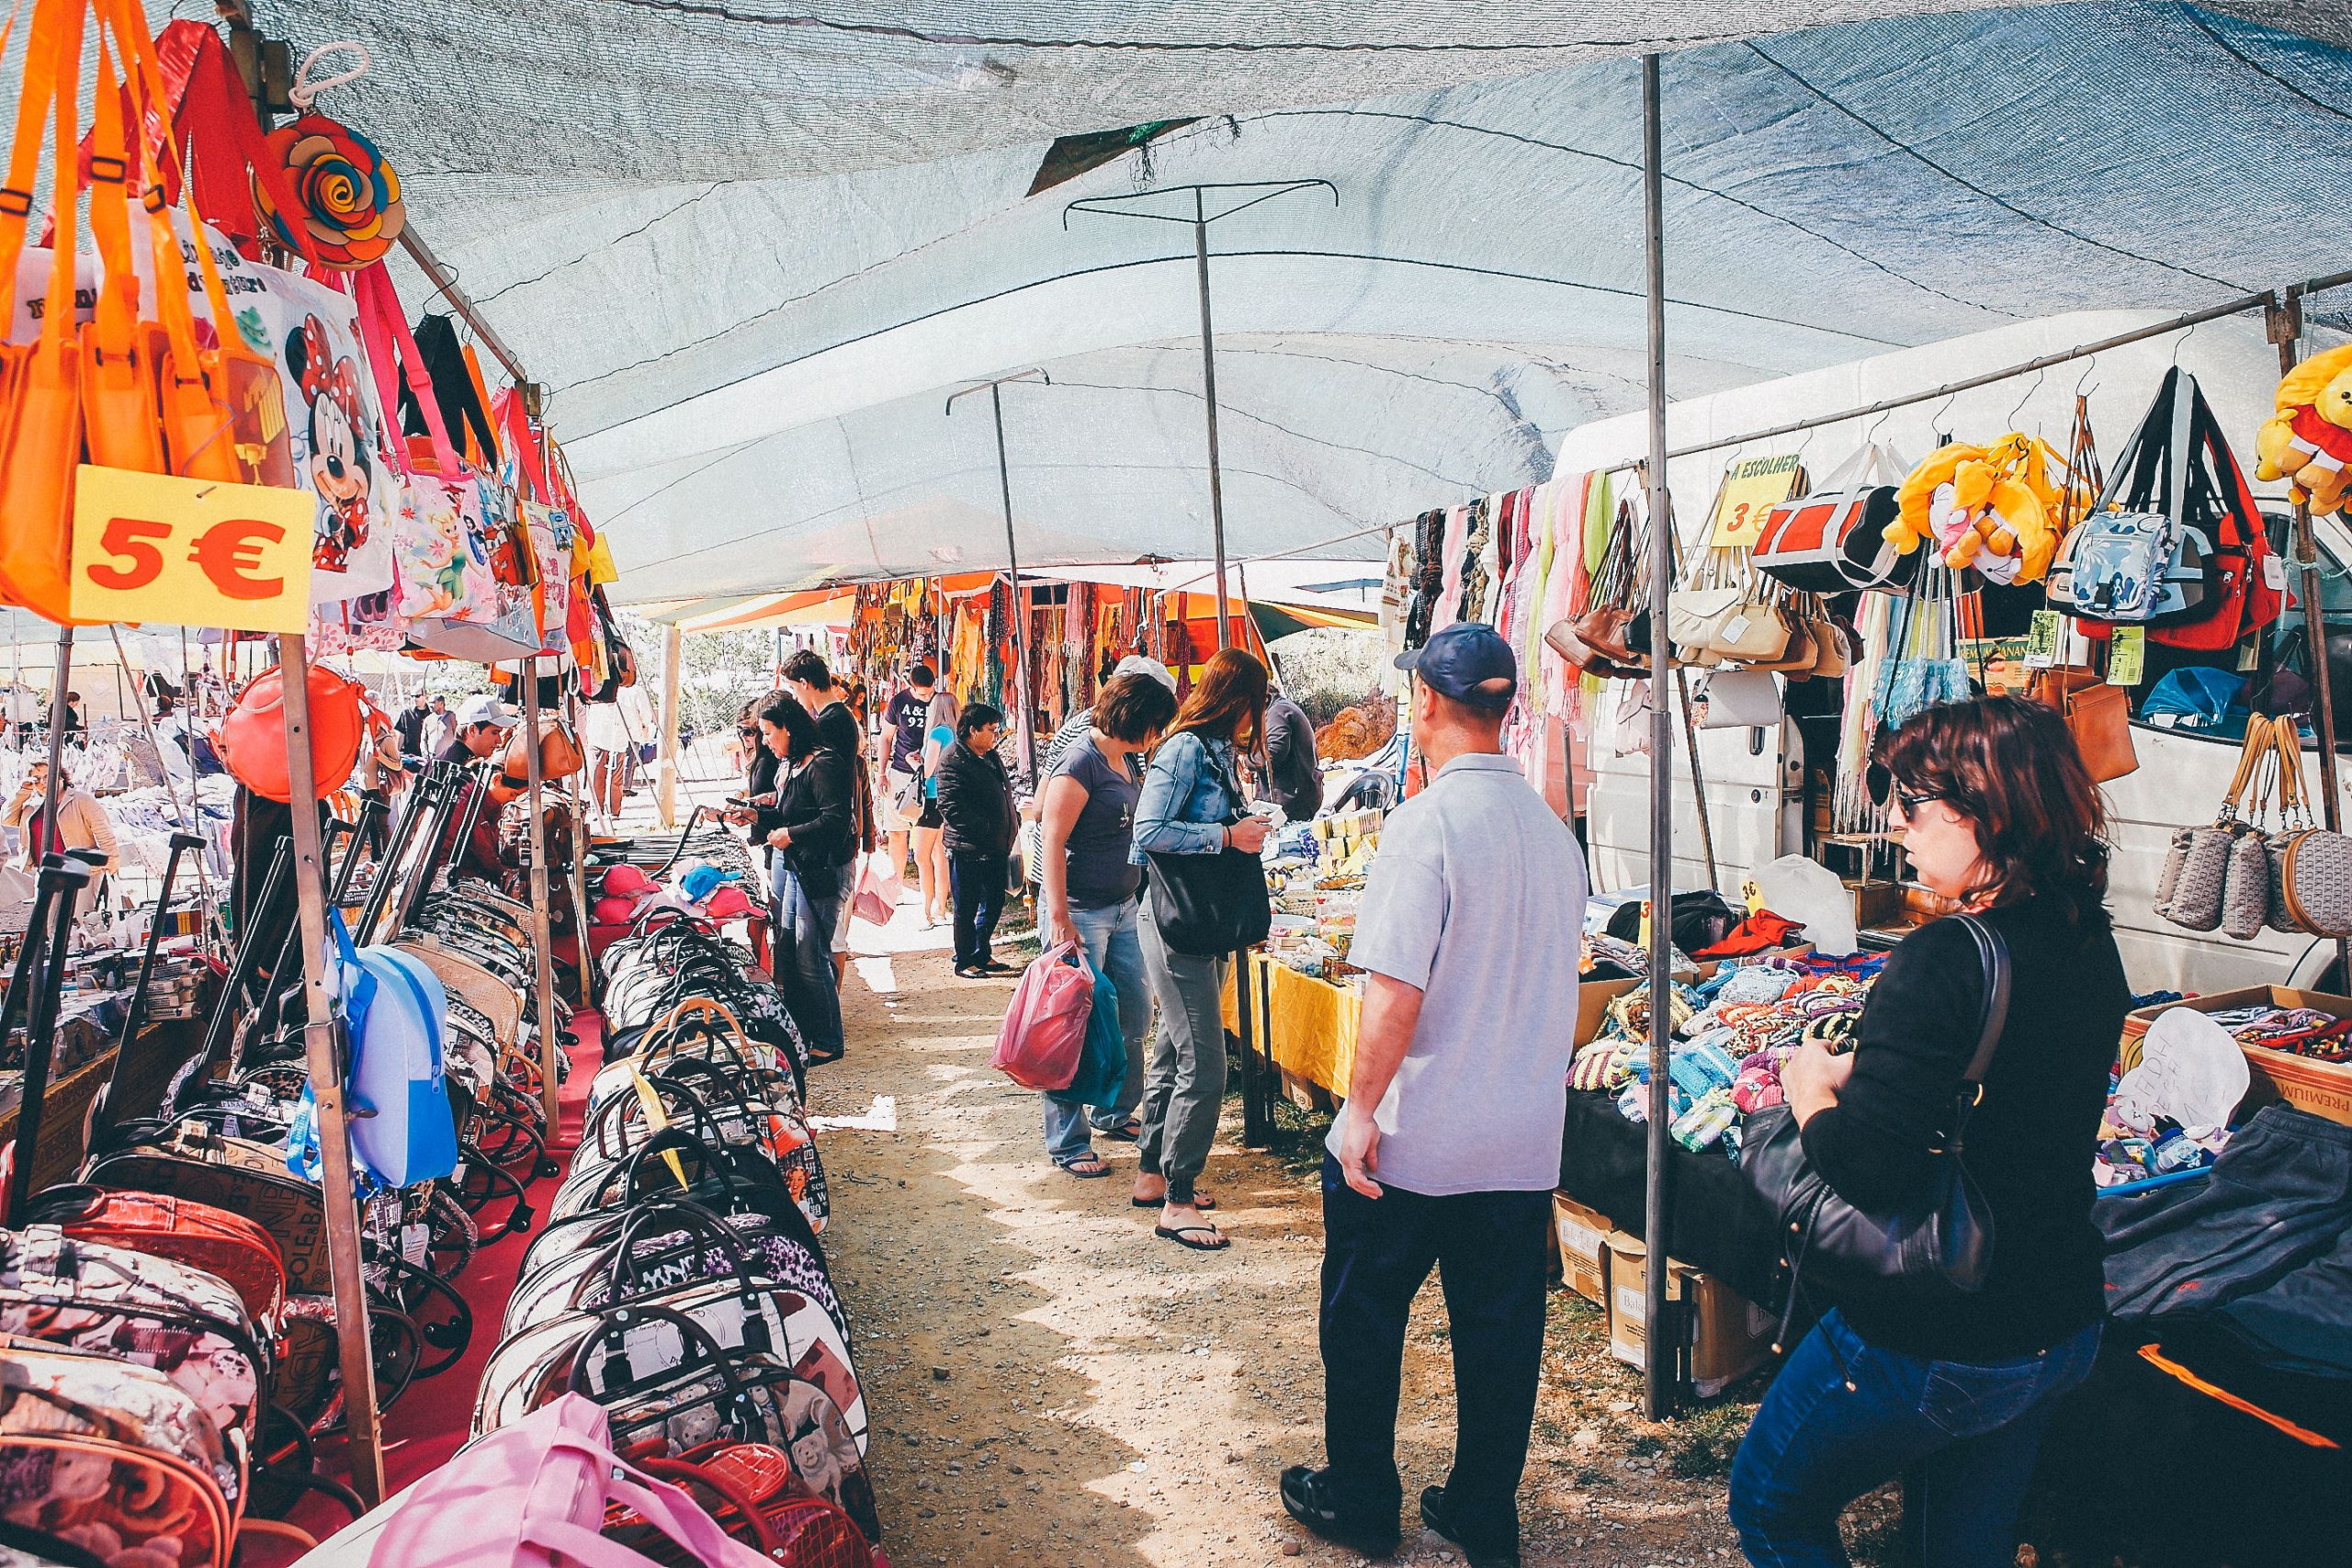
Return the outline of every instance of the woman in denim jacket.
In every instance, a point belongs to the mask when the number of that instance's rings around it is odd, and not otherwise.
[[[1193,1250],[1219,1250],[1229,1242],[1202,1213],[1215,1204],[1193,1188],[1214,1139],[1227,1075],[1221,998],[1229,959],[1173,953],[1161,940],[1148,891],[1138,923],[1145,969],[1159,1008],[1160,1024],[1141,1110],[1140,1169],[1133,1200],[1137,1207],[1162,1206],[1156,1234]],[[1256,855],[1269,831],[1265,821],[1245,815],[1236,768],[1238,750],[1259,744],[1270,687],[1265,666],[1245,650],[1227,649],[1213,656],[1155,754],[1136,803],[1130,860],[1148,867],[1150,855],[1216,855],[1229,847]]]

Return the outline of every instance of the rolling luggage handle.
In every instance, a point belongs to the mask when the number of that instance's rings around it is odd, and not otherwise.
[[[27,1047],[16,1136],[8,1150],[5,1202],[0,1218],[12,1226],[28,1200],[54,1043],[54,1031],[72,920],[79,895],[93,875],[92,865],[68,855],[46,855],[38,879],[33,916],[5,1003],[0,1003],[0,1042],[4,1042],[21,996],[27,1010]]]

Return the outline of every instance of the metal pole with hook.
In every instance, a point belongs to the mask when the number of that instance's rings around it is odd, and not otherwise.
[[[1028,612],[1019,567],[1017,540],[1011,499],[1009,471],[1001,395],[1002,385],[1028,381],[1050,386],[1051,378],[1044,369],[1035,367],[974,384],[948,397],[944,411],[952,417],[956,400],[986,389],[990,397],[1006,540],[1014,655],[1014,721],[1017,754],[1024,772],[1035,774],[1035,756],[1028,658]]]
[[[1327,179],[1193,185],[1121,197],[1083,198],[1064,208],[1065,228],[1070,213],[1081,211],[1190,225],[1192,229],[1200,329],[1218,647],[1221,651],[1232,644],[1229,604],[1207,231],[1214,223],[1264,202],[1299,191],[1319,187],[1329,192],[1335,207],[1339,204],[1339,189]],[[1247,950],[1235,953],[1233,963],[1241,1055],[1245,1145],[1264,1145],[1272,1137],[1271,1061],[1261,1062],[1246,991],[1250,964]],[[1191,214],[1151,211],[1143,204],[1178,193],[1191,196]],[[1207,202],[1211,192],[1253,193],[1212,214]]]

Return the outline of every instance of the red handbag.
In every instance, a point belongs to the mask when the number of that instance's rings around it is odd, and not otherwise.
[[[283,1314],[287,1281],[286,1266],[277,1244],[259,1224],[241,1214],[190,1200],[163,1194],[81,1185],[54,1188],[38,1196],[28,1223],[59,1225],[68,1237],[167,1258],[214,1275],[237,1292],[256,1322],[277,1328]]]
[[[281,668],[272,667],[254,679],[212,733],[212,744],[231,774],[258,795],[285,804],[292,799],[282,701]],[[310,668],[307,682],[314,799],[322,799],[345,784],[356,764],[368,728],[365,689],[331,670],[314,665]]]
[[[677,1459],[638,1461],[647,1472],[694,1492],[703,1490],[718,1500],[707,1511],[729,1536],[756,1547],[771,1561],[796,1568],[872,1568],[875,1552],[848,1513],[832,1502],[808,1495],[786,1452],[767,1444],[719,1440],[687,1451]],[[631,1529],[634,1515],[608,1516],[608,1531],[619,1531],[635,1549],[662,1562],[695,1568],[694,1561],[649,1531],[642,1540]]]

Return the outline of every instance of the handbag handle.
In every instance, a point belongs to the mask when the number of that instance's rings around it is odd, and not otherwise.
[[[733,1412],[727,1418],[741,1440],[754,1440],[755,1428],[743,1418],[753,1407],[748,1390],[732,1365],[733,1358],[703,1326],[689,1316],[667,1307],[650,1304],[631,1304],[605,1309],[573,1353],[566,1384],[567,1392],[590,1397],[584,1385],[591,1358],[599,1347],[636,1327],[654,1323],[666,1323],[676,1328],[681,1336],[682,1359],[662,1369],[664,1372],[692,1370],[697,1363],[696,1355],[716,1372],[724,1395],[723,1409]]]
[[[2215,826],[2225,826],[2240,818],[2242,802],[2258,776],[2262,761],[2277,742],[2267,721],[2256,717],[2248,721],[2238,766],[2215,819]]]
[[[1977,946],[1983,973],[1984,991],[1980,1012],[1978,1042],[1960,1086],[1952,1128],[1944,1144],[1945,1150],[1955,1156],[1962,1152],[1965,1124],[1983,1096],[1983,1083],[2005,1028],[2010,997],[2012,973],[2009,950],[2001,932],[1978,917],[1964,913],[1955,917],[1968,929]]]
[[[634,1255],[635,1247],[653,1224],[667,1224],[714,1241],[732,1259],[737,1279],[743,1288],[748,1304],[754,1304],[755,1282],[760,1276],[739,1235],[711,1211],[686,1199],[656,1201],[632,1208],[624,1220],[619,1235],[597,1267],[599,1272],[609,1271],[614,1298],[620,1298],[624,1288],[636,1288],[642,1280]]]
[[[2278,784],[2282,818],[2290,824],[2297,822],[2309,826],[2313,820],[2304,767],[2300,731],[2292,716],[2281,715],[2270,720],[2279,768]],[[2249,728],[2261,720],[2249,720]]]
[[[549,1439],[548,1450],[576,1452],[588,1460],[606,1501],[624,1504],[676,1543],[687,1549],[696,1562],[717,1568],[747,1568],[758,1559],[750,1548],[732,1539],[686,1493],[615,1453],[608,1443],[567,1430]],[[521,1525],[521,1538],[588,1568],[650,1568],[651,1560],[589,1528],[563,1518],[526,1517]]]

